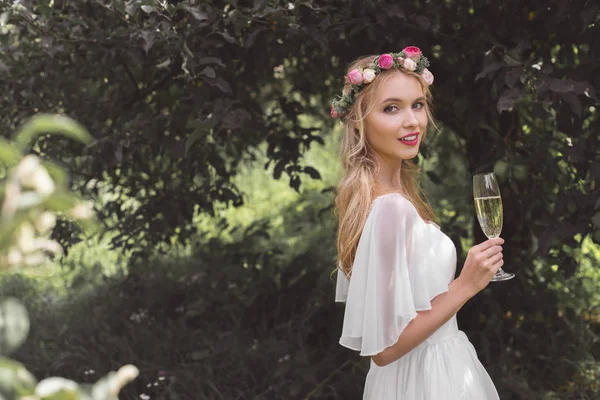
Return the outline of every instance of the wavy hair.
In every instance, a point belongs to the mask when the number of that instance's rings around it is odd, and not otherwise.
[[[426,109],[429,125],[435,125],[431,111],[431,94],[428,86],[419,74],[404,70],[390,69],[378,73],[373,81],[358,93],[353,104],[345,117],[344,130],[340,153],[343,175],[337,187],[335,201],[335,214],[338,219],[337,246],[337,266],[350,278],[358,244],[372,203],[376,195],[384,194],[374,181],[380,170],[375,151],[368,142],[366,137],[364,120],[373,108],[374,95],[379,87],[395,74],[405,74],[417,78],[421,85],[427,104]],[[419,169],[412,160],[403,160],[400,174],[404,195],[408,197],[424,220],[433,221],[435,217],[433,210],[417,181]],[[366,56],[357,60],[350,65],[348,72],[359,67],[368,67],[376,56]],[[350,82],[345,78],[344,90],[350,90]],[[423,138],[427,135],[424,131]]]

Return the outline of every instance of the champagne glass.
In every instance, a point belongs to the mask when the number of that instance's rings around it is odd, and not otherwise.
[[[490,239],[499,237],[503,226],[503,212],[502,201],[499,188],[495,174],[493,173],[487,173],[477,174],[473,176],[473,189],[476,212],[479,223],[484,234]],[[490,281],[497,282],[511,279],[516,275],[513,273],[507,273],[500,268]]]

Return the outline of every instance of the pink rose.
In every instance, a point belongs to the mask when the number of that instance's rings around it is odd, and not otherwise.
[[[434,79],[434,77],[432,73],[426,68],[425,68],[421,74],[421,75],[428,85],[430,85],[433,83]]]
[[[363,72],[363,76],[364,82],[368,83],[372,82],[375,77],[375,71],[372,69],[364,69]]]
[[[410,71],[414,71],[416,67],[416,64],[412,59],[408,58],[404,60],[403,66],[405,69]]]
[[[336,110],[335,111],[335,107],[332,106],[332,108],[330,112],[331,117],[335,118],[339,118],[340,117]]]
[[[358,85],[362,83],[363,81],[363,76],[359,70],[358,69],[354,69],[348,73],[348,80],[354,85]]]
[[[400,65],[403,65],[404,61],[404,58],[400,57],[398,57],[397,60]]]
[[[389,54],[384,54],[379,57],[378,64],[378,66],[383,69],[390,69],[393,64],[393,57]]]
[[[413,61],[417,61],[421,55],[422,54],[421,50],[417,47],[413,46],[407,46],[403,51],[406,57],[415,60]]]

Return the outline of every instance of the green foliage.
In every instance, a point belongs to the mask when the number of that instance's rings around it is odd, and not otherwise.
[[[40,160],[34,155],[21,156],[35,138],[42,134],[59,132],[76,140],[89,141],[90,137],[86,130],[70,118],[62,116],[38,115],[26,123],[15,135],[15,144],[4,141],[5,150],[0,153],[0,162],[6,170],[5,179],[0,184],[0,219],[2,223],[0,230],[0,271],[24,265],[38,265],[48,260],[46,252],[59,253],[61,249],[56,242],[43,238],[54,223],[56,213],[64,213],[81,221],[90,218],[86,209],[82,209],[78,197],[70,193],[64,178],[66,174],[59,166],[53,166],[52,175],[60,178],[57,185]],[[31,373],[21,364],[0,356],[0,398],[8,400],[19,399],[44,400],[117,400],[118,391],[140,373],[135,366],[127,365],[115,372],[110,373],[95,384],[85,388],[73,381],[56,377],[46,378],[38,383]],[[30,331],[30,320],[26,309],[17,299],[10,298],[0,299],[0,354],[8,355],[18,349],[25,341]],[[94,227],[93,221],[87,226]]]
[[[329,274],[334,268],[334,219],[320,210],[331,201],[331,195],[313,192],[282,207],[279,215],[284,220],[275,225],[257,219],[246,228],[222,227],[221,236],[200,239],[184,255],[174,252],[135,264],[133,259],[128,277],[115,275],[95,284],[96,291],[74,289],[52,305],[37,303],[36,298],[48,296],[45,289],[34,292],[23,290],[23,278],[3,284],[4,291],[22,291],[28,294],[36,328],[19,355],[21,361],[36,366],[36,371],[50,371],[80,379],[89,379],[88,371],[99,373],[127,360],[145,366],[137,380],[122,392],[127,399],[143,393],[152,398],[175,399],[194,393],[201,398],[304,398],[312,392],[311,398],[359,399],[369,361],[339,346],[339,328],[342,322],[341,306],[332,303],[334,286]],[[477,345],[485,334],[495,340],[496,315],[517,324],[519,339],[506,348],[504,358],[487,363],[503,399],[533,398],[537,399],[594,398],[598,385],[592,378],[597,365],[591,358],[590,339],[577,323],[576,310],[565,304],[568,319],[543,316],[531,321],[525,312],[509,316],[495,310],[481,315],[488,319],[485,333],[471,327],[467,332]],[[488,291],[474,300],[493,308],[492,293]],[[599,323],[589,320],[589,329],[597,329]],[[65,335],[54,334],[61,328]],[[84,279],[95,279],[90,273]],[[78,272],[85,275],[86,267]]]
[[[273,67],[283,62],[282,53],[269,52],[264,44],[277,42],[289,22],[299,22],[286,5],[259,4],[238,9],[218,2],[181,1],[176,4],[157,0],[52,2],[40,0],[14,6],[4,3],[0,7],[3,16],[0,40],[4,52],[1,59],[7,86],[3,94],[4,103],[14,105],[2,116],[4,125],[12,126],[29,114],[38,111],[66,113],[74,117],[91,130],[94,140],[81,152],[78,145],[53,138],[42,138],[37,144],[41,154],[58,158],[72,166],[73,186],[86,189],[96,197],[100,197],[98,183],[103,183],[120,195],[107,201],[99,211],[100,217],[119,233],[112,238],[115,245],[149,249],[176,236],[185,241],[196,231],[190,223],[196,209],[212,215],[215,202],[241,205],[241,194],[229,179],[236,174],[238,159],[267,138],[269,145],[268,158],[276,163],[276,174],[287,173],[293,186],[299,189],[301,173],[317,176],[316,170],[301,166],[301,151],[322,140],[312,127],[302,126],[289,112],[302,110],[282,93],[279,82],[273,82]],[[263,99],[277,100],[264,119]],[[70,227],[62,226],[59,235],[69,237]],[[245,60],[251,53],[258,63],[250,65]],[[35,95],[27,88],[36,87]],[[136,207],[126,207],[133,201]]]
[[[598,97],[600,59],[599,10],[595,2],[448,1],[440,2],[359,2],[346,0],[302,2],[142,1],[30,1],[0,5],[0,68],[3,72],[2,136],[6,137],[33,112],[56,112],[70,114],[89,128],[93,139],[86,147],[61,138],[39,136],[33,150],[57,162],[44,164],[57,183],[68,181],[57,172],[62,162],[70,167],[71,186],[96,199],[101,218],[112,231],[111,241],[139,252],[168,251],[172,243],[203,242],[196,230],[224,229],[223,246],[207,241],[215,253],[206,252],[207,267],[220,292],[202,287],[207,299],[221,305],[217,320],[237,321],[237,315],[277,316],[273,335],[260,330],[273,352],[262,358],[255,354],[244,359],[258,374],[229,367],[257,388],[256,396],[272,394],[258,375],[272,365],[290,335],[277,306],[289,287],[281,282],[307,282],[303,289],[311,295],[330,260],[315,262],[316,255],[302,259],[306,245],[331,252],[332,248],[302,237],[282,234],[292,222],[304,229],[334,229],[335,224],[304,215],[307,221],[294,221],[292,215],[312,207],[303,203],[296,208],[288,191],[278,209],[274,188],[265,189],[265,201],[257,211],[229,212],[230,224],[247,226],[253,239],[245,242],[243,229],[227,230],[228,222],[212,219],[221,204],[239,206],[244,196],[240,187],[251,184],[235,178],[247,160],[255,160],[278,180],[285,172],[293,189],[314,201],[302,174],[325,179],[333,169],[328,165],[317,167],[304,155],[331,132],[329,100],[339,92],[347,63],[365,52],[378,54],[417,44],[430,59],[434,79],[435,113],[442,131],[424,150],[422,164],[427,176],[426,184],[444,229],[462,251],[484,238],[473,218],[469,177],[476,172],[495,170],[501,179],[505,216],[504,228],[506,269],[518,273],[513,283],[491,286],[459,314],[461,327],[469,333],[505,398],[596,398],[598,389],[592,382],[598,368],[596,292],[597,259],[594,254],[600,241],[599,205],[600,171]],[[337,388],[349,388],[349,364],[323,359],[333,350],[314,339],[306,349],[316,357],[297,356],[299,368],[290,373],[302,387],[323,396],[351,398]],[[334,325],[329,297],[322,297],[318,306],[295,292],[308,311],[287,324],[301,331],[308,321],[324,333]],[[60,220],[52,234],[66,246],[73,244],[73,225]],[[208,382],[199,385],[208,397],[230,388],[233,397],[247,390],[221,380],[215,391]],[[224,338],[218,335],[216,322],[204,341],[224,353],[218,342],[235,337],[235,327]],[[254,301],[250,291],[273,307],[252,313],[243,304]],[[0,157],[14,164],[21,158],[19,151],[0,144]],[[132,268],[140,286],[146,285],[144,257]],[[223,250],[240,258],[226,271],[220,271]],[[256,253],[224,246],[231,243],[251,243],[264,251]],[[334,376],[317,390],[318,380],[305,360],[312,361],[321,376]],[[291,390],[293,381],[275,380],[277,389]],[[39,196],[28,196],[23,203],[41,205]],[[15,231],[6,229],[1,237],[13,241]],[[299,275],[279,273],[292,264]],[[254,215],[272,217],[275,221],[254,221]],[[312,263],[322,269],[301,268],[300,262]],[[240,339],[238,355],[250,344]],[[276,234],[269,237],[263,233],[269,224]],[[160,333],[183,341],[175,331]],[[148,335],[146,345],[164,337]],[[229,289],[226,277],[238,285]],[[48,206],[65,203],[59,198]],[[15,215],[31,218],[17,209]]]
[[[231,227],[224,230],[223,237],[236,237],[233,242],[216,238],[200,241],[191,247],[189,256],[178,256],[175,252],[144,261],[141,269],[133,259],[128,277],[112,276],[81,297],[77,288],[51,306],[31,307],[36,328],[18,358],[25,363],[36,363],[36,372],[44,371],[86,379],[88,370],[100,372],[127,360],[144,367],[136,381],[124,389],[123,396],[133,399],[143,393],[151,398],[172,399],[193,396],[200,398],[293,398],[317,389],[315,393],[334,391],[332,384],[344,378],[337,374],[321,388],[317,386],[342,363],[349,371],[354,363],[346,362],[347,353],[337,345],[336,330],[330,328],[341,321],[336,305],[329,301],[332,295],[330,275],[335,263],[332,241],[333,218],[320,212],[319,204],[327,204],[331,196],[314,193],[304,201],[283,207],[284,222],[276,228],[270,227],[268,221],[258,221],[243,231]],[[336,390],[348,398],[360,388],[360,381],[356,378],[356,383]],[[3,290],[19,290],[16,282],[4,281]],[[46,290],[40,289],[34,296],[46,297]],[[356,362],[356,367],[365,372],[365,364]],[[63,336],[54,333],[60,326],[65,331]],[[26,301],[36,304],[35,297]]]

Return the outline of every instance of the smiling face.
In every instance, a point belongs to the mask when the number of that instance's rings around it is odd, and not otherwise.
[[[428,119],[426,101],[421,84],[418,78],[401,73],[394,73],[382,84],[378,86],[372,97],[371,109],[364,121],[366,138],[373,150],[381,157],[383,162],[398,166],[403,160],[411,159],[417,156],[420,144],[426,131]]]

